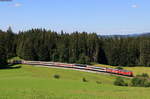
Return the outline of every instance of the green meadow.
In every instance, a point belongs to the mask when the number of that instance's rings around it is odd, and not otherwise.
[[[111,75],[99,74],[84,72],[74,70],[62,69],[50,68],[44,67],[40,67],[25,65],[14,65],[17,66],[21,66],[21,68],[7,69],[1,69],[0,72],[0,99],[150,99],[150,88],[132,87],[123,87],[115,86],[114,87],[113,82],[116,77]],[[61,77],[58,79],[54,78],[53,76],[57,74]],[[83,82],[82,80],[84,77],[87,81],[88,82]]]

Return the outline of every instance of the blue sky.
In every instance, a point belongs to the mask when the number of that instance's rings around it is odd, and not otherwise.
[[[99,34],[105,34],[103,35],[112,34],[128,34],[137,33],[150,32],[150,0],[12,0],[12,2],[0,2],[0,29],[6,30],[10,25],[15,32],[19,30],[27,30],[33,28],[42,28],[51,29],[59,32],[59,31],[63,30],[67,32],[72,32],[77,30],[79,31],[96,32]]]

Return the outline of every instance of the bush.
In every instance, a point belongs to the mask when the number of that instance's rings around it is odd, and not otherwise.
[[[127,82],[126,84],[125,81],[124,82],[123,78],[119,77],[115,79],[117,80],[114,81],[114,85],[119,86],[128,86]]]
[[[53,76],[55,79],[59,79],[60,77],[60,75],[56,74]]]
[[[131,82],[132,86],[137,87],[150,87],[150,83],[148,74],[144,73],[142,75],[138,75],[131,80]]]
[[[87,78],[82,78],[83,83],[84,82],[89,82],[85,79]]]
[[[132,84],[132,86],[139,87],[145,86],[144,85],[145,79],[137,77],[133,78],[131,82]]]
[[[144,87],[150,87],[150,82],[146,81],[144,84]]]
[[[101,84],[101,82],[100,81],[96,81],[97,84]]]
[[[140,75],[136,75],[136,77],[140,77],[149,78],[149,75],[146,73],[144,73]]]
[[[142,77],[149,78],[149,75],[147,73],[143,73],[142,76]]]

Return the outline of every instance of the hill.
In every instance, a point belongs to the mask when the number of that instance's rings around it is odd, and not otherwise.
[[[140,36],[150,36],[150,33],[143,33],[145,34],[141,34]]]
[[[149,94],[150,88],[145,88],[125,87],[121,87],[115,86],[112,84],[114,80],[114,76],[102,75],[91,73],[82,72],[78,71],[61,69],[50,68],[40,67],[25,65],[21,65],[21,68],[15,69],[6,69],[0,70],[0,86],[1,84],[0,91],[0,99],[149,99],[150,95]],[[60,79],[56,79],[52,76],[56,74],[60,75]],[[83,77],[87,79],[88,82],[84,82],[82,81]],[[15,65],[18,66],[20,65]]]
[[[141,33],[139,34],[135,34],[123,35],[99,35],[99,37],[118,37],[122,38],[131,37],[143,37],[150,36],[150,33]]]

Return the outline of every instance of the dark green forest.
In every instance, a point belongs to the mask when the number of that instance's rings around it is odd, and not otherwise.
[[[100,36],[95,33],[79,32],[77,31],[72,33],[68,33],[61,31],[61,33],[58,33],[54,31],[43,29],[32,29],[30,30],[17,33],[13,33],[13,32],[10,27],[7,31],[4,31],[0,30],[0,65],[8,64],[7,63],[7,59],[9,59],[12,57],[18,56],[23,59],[27,60],[46,61],[55,61],[72,63],[89,64],[92,62],[96,63],[105,64],[116,66],[150,66],[150,36],[128,37],[106,37]]]

